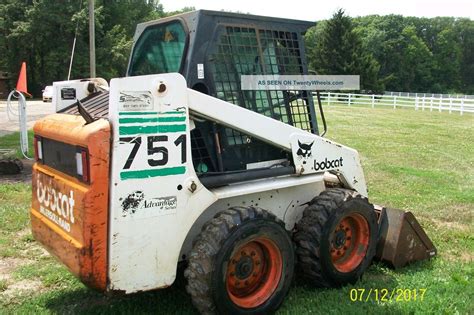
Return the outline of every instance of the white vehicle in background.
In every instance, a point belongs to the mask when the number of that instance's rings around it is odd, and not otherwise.
[[[53,92],[53,86],[46,86],[42,92],[42,98],[43,102],[52,102]]]

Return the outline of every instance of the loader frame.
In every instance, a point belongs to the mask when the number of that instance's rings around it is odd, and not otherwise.
[[[290,230],[301,215],[304,205],[325,188],[324,177],[325,172],[332,172],[349,188],[355,189],[365,196],[367,191],[357,151],[276,120],[187,88],[185,78],[178,74],[156,75],[124,78],[111,80],[109,121],[112,125],[113,152],[111,170],[109,229],[109,290],[123,290],[127,293],[171,285],[175,279],[177,262],[185,258],[193,240],[204,223],[217,212],[231,206],[254,205],[267,209],[285,222],[286,228]],[[291,174],[287,172],[271,178],[249,180],[209,189],[203,183],[196,173],[192,164],[190,135],[195,119],[204,118],[235,129],[288,152],[292,156]],[[309,150],[302,152],[301,143],[311,144]],[[134,271],[139,264],[141,272],[138,276]],[[276,166],[267,168],[277,170],[284,166]],[[149,119],[151,112],[154,119]],[[143,242],[150,239],[154,242]]]

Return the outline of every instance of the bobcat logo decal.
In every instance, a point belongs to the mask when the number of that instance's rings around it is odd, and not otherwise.
[[[121,205],[122,205],[122,213],[124,217],[128,214],[132,214],[135,213],[143,199],[144,199],[144,193],[141,191],[137,191],[130,193],[123,201]]]
[[[299,148],[297,152],[297,154],[300,158],[305,159],[306,159],[310,158],[312,154],[311,150],[314,143],[314,141],[310,143],[301,143],[298,139],[298,144]],[[304,161],[303,163],[305,163]]]

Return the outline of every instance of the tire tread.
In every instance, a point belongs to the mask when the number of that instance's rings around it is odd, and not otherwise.
[[[335,282],[323,272],[321,253],[321,242],[323,235],[323,229],[332,214],[346,202],[351,199],[364,199],[367,203],[367,199],[355,191],[342,188],[332,188],[324,191],[318,196],[312,199],[306,209],[304,210],[302,219],[296,225],[296,231],[294,234],[294,240],[296,244],[296,253],[299,266],[303,276],[309,279],[315,286],[329,288],[341,285]]]
[[[233,207],[218,213],[214,217],[204,225],[200,233],[195,240],[194,245],[188,257],[188,266],[183,274],[187,280],[186,291],[191,295],[193,304],[201,314],[216,314],[217,310],[212,298],[210,285],[211,281],[212,269],[212,262],[214,258],[218,253],[222,245],[230,233],[241,224],[250,220],[259,219],[265,219],[273,221],[277,223],[284,228],[284,223],[274,215],[258,207]]]

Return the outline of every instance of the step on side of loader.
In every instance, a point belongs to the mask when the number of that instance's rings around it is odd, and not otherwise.
[[[379,238],[375,258],[383,262],[396,269],[417,261],[433,258],[437,254],[437,250],[428,236],[414,216],[413,213],[393,208],[377,207],[376,210],[379,215]]]

